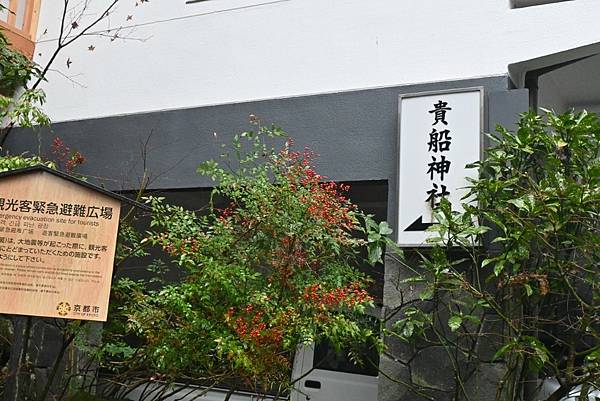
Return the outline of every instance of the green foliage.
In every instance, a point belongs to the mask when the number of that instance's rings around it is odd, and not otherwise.
[[[41,107],[45,102],[45,93],[39,89],[34,90],[30,89],[25,89],[15,97],[8,97],[0,95],[0,117],[8,120],[13,124],[19,125],[21,127],[33,127],[37,125],[50,125],[50,118],[42,111]]]
[[[385,245],[391,253],[392,252],[402,258],[403,252],[394,241],[390,240],[390,235],[393,231],[385,221],[377,223],[369,215],[363,217],[367,234],[367,240],[368,244],[367,249],[367,259],[370,265],[373,266],[378,263],[383,263],[382,257],[384,249]]]
[[[141,233],[127,221],[122,220],[119,227],[117,245],[115,257],[115,266],[119,266],[125,261],[130,258],[137,258],[147,256],[149,256],[143,241],[144,240],[143,233]]]
[[[5,36],[0,31],[0,120],[8,121],[7,126],[18,125],[22,127],[33,127],[37,125],[47,125],[51,122],[41,108],[45,102],[45,93],[39,89],[26,87],[31,78],[40,78],[42,73],[38,66],[17,51],[11,49]],[[16,90],[22,88],[21,92]]]
[[[0,94],[10,96],[16,88],[23,86],[34,76],[41,73],[36,65],[19,52],[10,48],[8,41],[4,35],[0,31]]]
[[[410,341],[417,337],[438,341],[448,346],[459,347],[454,341],[457,336],[472,347],[487,334],[480,331],[480,322],[491,316],[502,321],[504,329],[494,334],[500,338],[494,359],[507,363],[507,372],[499,387],[498,397],[508,400],[531,399],[535,393],[536,379],[551,376],[558,378],[563,391],[580,384],[597,383],[600,378],[600,364],[595,356],[600,345],[599,322],[599,292],[600,234],[600,123],[595,114],[569,112],[559,115],[549,112],[543,117],[530,113],[523,115],[515,133],[498,126],[497,136],[489,135],[495,145],[487,150],[485,159],[470,166],[479,169],[480,177],[471,182],[469,198],[475,201],[463,205],[465,212],[452,211],[449,202],[443,200],[435,213],[438,223],[430,229],[437,233],[431,253],[423,256],[423,272],[411,280],[424,284],[421,298],[434,303],[436,307],[427,312],[408,309],[397,326],[396,335]],[[436,324],[444,314],[450,333]],[[459,348],[473,358],[475,350],[466,345]]]
[[[150,372],[164,379],[187,378],[219,382],[234,381],[259,390],[275,385],[289,385],[293,356],[298,345],[327,339],[339,349],[352,345],[380,346],[379,334],[361,322],[372,301],[366,290],[368,279],[356,269],[361,249],[369,247],[374,255],[370,257],[372,262],[380,260],[382,252],[376,248],[386,242],[384,236],[392,232],[386,224],[377,224],[359,211],[345,196],[347,186],[326,182],[312,167],[312,152],[294,152],[289,140],[278,152],[270,144],[285,134],[277,127],[259,128],[257,132],[246,132],[235,136],[232,145],[223,147],[222,162],[211,161],[203,163],[197,171],[219,183],[213,193],[213,200],[226,199],[228,207],[219,209],[212,205],[204,216],[166,203],[160,198],[147,199],[153,210],[151,230],[141,242],[161,247],[184,275],[181,282],[173,284],[164,283],[160,288],[126,279],[121,281],[113,288],[115,300],[111,305],[112,328],[104,336],[108,340],[103,348],[105,366],[119,373]],[[136,347],[127,343],[124,336],[133,334],[137,337]],[[369,240],[358,239],[352,234],[363,231]],[[165,267],[158,262],[155,267],[161,270]]]
[[[41,164],[45,165],[51,168],[56,169],[55,163],[51,161],[44,161],[41,157],[37,156],[30,156],[22,155],[12,156],[9,155],[0,157],[0,172],[5,172],[11,170],[22,168],[35,166]]]

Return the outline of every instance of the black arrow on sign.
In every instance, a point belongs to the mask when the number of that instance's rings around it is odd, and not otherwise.
[[[422,218],[422,216],[420,216],[403,231],[407,232],[424,231],[431,226],[435,224],[433,223],[423,223]]]

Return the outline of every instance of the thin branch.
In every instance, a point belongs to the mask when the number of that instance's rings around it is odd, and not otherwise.
[[[67,79],[69,81],[75,85],[79,86],[81,88],[87,88],[87,86],[80,82],[74,79],[74,77],[78,77],[84,75],[82,74],[78,74],[72,75],[70,76],[57,69],[50,69],[47,71],[56,73]]]

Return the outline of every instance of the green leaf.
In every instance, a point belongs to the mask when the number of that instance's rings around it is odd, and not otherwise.
[[[430,287],[428,287],[421,292],[419,296],[421,300],[425,301],[426,300],[430,300],[433,298],[434,292],[432,288]]]
[[[456,331],[462,325],[463,319],[460,315],[453,315],[448,321],[448,325],[452,332]]]
[[[481,268],[483,268],[487,266],[489,264],[495,261],[496,258],[487,258],[489,259],[484,259],[481,264]]]
[[[406,321],[402,330],[402,336],[406,338],[411,338],[414,333],[414,328],[415,328],[413,323],[409,321]]]
[[[386,249],[388,253],[392,253],[394,254],[401,259],[405,258],[404,257],[404,252],[402,248],[398,246],[399,245],[392,240],[388,238],[386,240]]]
[[[495,276],[499,276],[502,271],[503,271],[505,266],[505,261],[503,260],[501,260],[497,262],[494,267],[494,272]]]
[[[492,358],[492,361],[496,361],[497,360],[503,356],[514,347],[515,343],[513,342],[508,342],[510,343],[506,344],[503,346],[496,352]]]
[[[598,348],[586,356],[586,360],[591,361],[600,361],[600,348]]]
[[[384,221],[379,224],[379,233],[382,235],[387,235],[392,234],[393,230],[390,228],[387,222]]]
[[[526,204],[524,200],[519,198],[520,199],[511,199],[506,202],[512,204],[515,206],[520,210],[525,210],[526,208]]]
[[[467,315],[463,316],[464,321],[465,320],[468,320],[475,324],[481,324],[481,320],[478,316],[472,315]]]
[[[377,242],[381,240],[381,235],[378,233],[374,232],[370,232],[368,235],[368,242],[373,243]]]
[[[368,260],[369,264],[374,265],[383,261],[381,259],[383,252],[382,247],[377,245],[378,244],[369,244],[368,251]]]

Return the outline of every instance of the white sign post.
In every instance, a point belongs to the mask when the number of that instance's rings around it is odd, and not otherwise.
[[[482,145],[481,136],[483,128],[483,88],[469,88],[456,90],[401,95],[399,99],[399,153],[398,242],[402,246],[428,246],[427,240],[435,234],[424,231],[434,223],[433,210],[443,196],[450,201],[454,210],[462,211],[461,200],[468,191],[466,177],[477,178],[476,169],[465,169],[467,164],[480,160]]]

